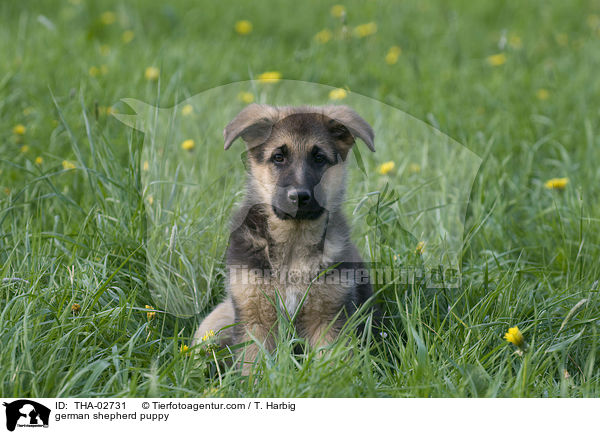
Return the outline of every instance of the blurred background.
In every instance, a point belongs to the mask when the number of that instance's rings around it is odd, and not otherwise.
[[[596,1],[456,2],[430,1],[350,1],[342,3],[309,1],[299,6],[296,2],[174,1],[87,1],[83,0],[7,1],[0,5],[2,20],[0,47],[2,53],[1,72],[2,119],[10,125],[21,123],[30,126],[28,137],[35,138],[36,131],[45,129],[39,118],[47,113],[51,90],[59,101],[83,93],[87,106],[99,105],[101,114],[125,95],[166,105],[215,86],[258,77],[261,73],[275,71],[285,79],[310,81],[343,88],[381,100],[429,122],[463,142],[483,142],[479,132],[503,142],[536,141],[549,125],[531,116],[546,116],[558,129],[565,129],[596,110],[599,83],[595,78],[599,59],[600,3]]]

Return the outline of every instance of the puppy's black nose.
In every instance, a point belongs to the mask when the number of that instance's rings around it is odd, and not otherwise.
[[[292,204],[296,204],[297,206],[301,206],[305,205],[309,203],[312,197],[310,191],[306,189],[291,189],[288,193],[288,199]]]

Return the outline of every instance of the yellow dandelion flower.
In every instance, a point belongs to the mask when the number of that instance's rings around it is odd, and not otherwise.
[[[319,43],[324,44],[331,40],[333,36],[332,32],[328,29],[326,29],[319,31],[314,37],[315,41]]]
[[[75,303],[71,306],[71,310],[73,314],[78,314],[81,310],[81,305],[77,303]]]
[[[587,17],[586,22],[589,27],[593,29],[600,27],[600,16],[599,16],[595,14],[592,14]]]
[[[75,164],[67,160],[64,160],[62,163],[63,168],[64,170],[68,170],[75,169]]]
[[[214,330],[209,330],[203,335],[202,340],[202,342],[204,342],[215,336],[215,334]]]
[[[525,344],[524,338],[522,334],[517,326],[514,327],[510,328],[509,328],[508,332],[504,334],[504,339],[509,342],[513,343],[515,345],[520,348]]]
[[[258,76],[258,80],[263,83],[273,83],[277,82],[282,79],[282,75],[280,72],[276,71],[270,71],[262,73]]]
[[[148,171],[149,169],[149,163],[148,161],[144,161],[143,165],[143,169],[144,171]]]
[[[100,17],[101,22],[105,25],[109,25],[113,24],[116,20],[116,15],[114,12],[110,11],[105,11],[107,12],[102,13]]]
[[[99,48],[100,52],[102,56],[108,56],[110,53],[110,46],[106,44],[102,44]]]
[[[180,352],[183,354],[185,354],[189,352],[189,347],[187,345],[183,344],[182,344],[180,348]]]
[[[402,51],[401,47],[397,46],[392,46],[388,51],[385,58],[386,63],[391,65],[397,63],[398,60],[400,55],[401,55]]]
[[[206,397],[214,397],[219,395],[216,395],[220,392],[218,387],[210,387],[212,388],[207,388],[203,390],[203,396]]]
[[[93,66],[89,68],[89,72],[88,70],[90,76],[95,77],[99,75],[100,71],[99,67]]]
[[[154,81],[158,79],[160,73],[159,69],[153,66],[151,66],[146,68],[145,72],[145,76],[146,80],[150,81]]]
[[[338,89],[334,89],[329,92],[329,99],[334,100],[341,100],[347,97],[347,92],[345,89],[339,88]]]
[[[420,173],[421,169],[421,167],[420,165],[415,163],[411,163],[408,167],[409,174],[410,173]]]
[[[192,105],[188,104],[184,106],[183,105],[181,112],[183,116],[188,116],[193,113],[194,109]]]
[[[134,39],[134,32],[131,30],[128,30],[124,31],[121,37],[123,43],[128,44]]]
[[[21,153],[25,153],[29,152],[30,148],[28,145],[23,145],[20,150]]]
[[[395,162],[393,161],[389,161],[384,163],[379,166],[378,171],[380,174],[385,175],[392,171],[395,167]]]
[[[509,37],[508,44],[509,46],[514,49],[521,49],[522,47],[522,38],[516,35],[512,35]]]
[[[547,89],[541,88],[536,91],[536,96],[539,100],[544,101],[548,99],[550,95],[549,91]]]
[[[505,53],[500,53],[498,54],[492,55],[487,57],[487,62],[492,66],[500,66],[506,63],[507,57]]]
[[[555,190],[564,190],[566,186],[569,182],[569,178],[565,177],[561,178],[553,178],[545,182],[544,186],[548,189]]]
[[[40,165],[43,163],[43,158],[41,156],[37,156],[35,160],[35,164]]]
[[[342,5],[337,4],[331,7],[330,12],[331,15],[336,18],[341,18],[345,16],[346,14],[346,8]]]
[[[154,200],[153,196],[149,195],[151,196],[148,196],[148,201],[149,205],[153,205]]]
[[[557,43],[559,46],[564,47],[568,46],[569,41],[569,37],[568,34],[564,33],[560,33],[555,35],[555,39]]]
[[[195,145],[195,144],[194,140],[190,139],[186,139],[188,140],[183,141],[181,145],[181,148],[184,150],[189,151],[194,149]]]
[[[246,35],[252,32],[253,28],[253,26],[251,22],[247,20],[240,20],[235,23],[235,24],[234,28],[237,33],[241,35]]]
[[[254,100],[254,96],[252,93],[248,92],[240,92],[237,97],[238,99],[239,100],[247,104],[249,104],[253,102]]]
[[[580,50],[584,45],[584,39],[582,38],[578,38],[574,40],[572,44],[573,49],[578,50]],[[600,32],[600,27],[598,30],[599,34]]]
[[[153,320],[156,316],[156,312],[154,311],[149,311],[145,314],[147,315],[147,320],[149,321]],[[154,308],[150,305],[145,305],[145,308],[149,310],[154,310]]]
[[[415,253],[418,255],[422,255],[425,249],[425,244],[427,244],[423,241],[420,241],[417,245],[415,249]]]
[[[353,32],[355,36],[361,38],[369,36],[375,34],[377,31],[377,24],[374,22],[368,22],[370,23],[361,24],[354,28]]]
[[[106,75],[108,73],[108,69],[107,65],[103,65],[105,64],[101,65],[100,70],[100,71],[102,75]]]
[[[26,127],[25,126],[21,124],[18,124],[13,127],[13,133],[19,135],[24,135],[26,131]]]
[[[107,108],[106,106],[106,115],[109,116],[117,112],[115,110],[112,106],[108,106]]]

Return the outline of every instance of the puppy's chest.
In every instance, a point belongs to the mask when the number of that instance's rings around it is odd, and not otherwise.
[[[280,296],[279,301],[280,307],[284,306],[289,314],[294,314],[304,299],[302,306],[304,310],[321,310],[326,306],[332,308],[341,304],[351,290],[352,284],[345,285],[337,279],[335,273],[330,280],[324,272],[331,262],[321,249],[297,246],[288,251],[285,255],[280,256],[278,261],[272,261],[273,293],[276,288]]]
[[[318,281],[314,282],[315,279],[319,274],[322,268],[322,253],[310,248],[297,246],[285,252],[279,252],[272,262],[273,267],[272,272],[274,278],[272,282],[280,295],[280,304],[285,306],[288,313],[293,314],[298,307],[306,291],[310,286],[310,290],[307,297],[314,298],[312,295],[321,292],[326,289]]]
[[[276,300],[280,308],[285,308],[290,315],[294,314],[301,304],[303,311],[319,311],[326,307],[333,309],[342,303],[351,288],[336,281],[325,280],[321,274],[333,263],[337,263],[343,255],[341,243],[323,242],[322,230],[306,231],[285,237],[287,242],[274,242],[267,239],[252,243],[254,250],[248,256],[238,258],[249,265],[247,272],[248,279],[238,279],[229,287],[238,306],[262,306],[267,310],[272,308],[272,303]]]

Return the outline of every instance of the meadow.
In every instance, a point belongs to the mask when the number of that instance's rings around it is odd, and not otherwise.
[[[600,3],[596,1],[459,2],[427,1],[309,2],[173,2],[57,0],[9,2],[0,4],[0,302],[0,396],[27,397],[595,397],[600,393],[599,304],[600,254],[600,122]],[[219,362],[228,354],[212,350],[210,338],[196,352],[189,348],[197,322],[223,297],[228,218],[242,194],[244,171],[242,149],[223,153],[221,130],[234,112],[251,101],[301,103],[311,92],[317,92],[322,103],[345,103],[364,113],[380,134],[375,155],[360,144],[350,166],[347,209],[356,241],[368,263],[415,265],[425,256],[421,246],[397,227],[413,207],[412,190],[433,168],[466,195],[459,244],[460,285],[432,290],[417,282],[388,281],[375,286],[386,318],[384,334],[348,335],[320,354],[314,349],[293,350],[299,342],[292,328],[282,325],[276,354],[263,354],[251,378]],[[149,135],[134,127],[135,112],[126,97],[182,115],[183,123],[161,135],[175,156],[181,161],[181,192],[154,186],[148,179],[155,166],[148,154]],[[458,152],[426,153],[409,145],[424,142],[423,137],[445,139],[477,156],[477,166],[458,156]],[[162,168],[162,175],[178,173],[179,166]],[[365,312],[351,321],[370,320]]]

